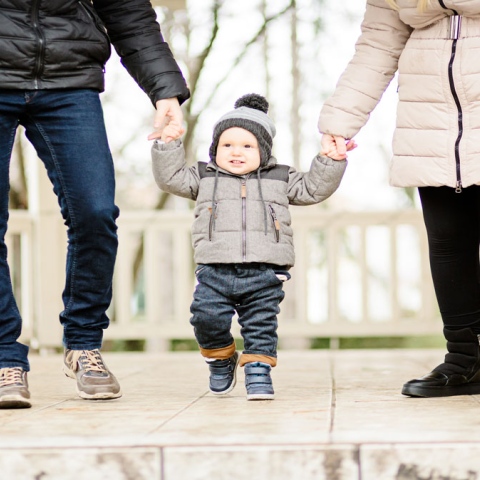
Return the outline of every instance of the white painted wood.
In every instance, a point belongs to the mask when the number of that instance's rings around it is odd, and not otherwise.
[[[33,316],[35,341],[39,346],[62,345],[62,330],[59,320],[59,314],[63,309],[62,294],[65,282],[65,270],[67,246],[66,228],[63,223],[59,206],[50,181],[43,165],[37,158],[31,158],[28,166],[33,170],[29,176],[29,201],[32,226],[32,237],[33,253],[31,267],[31,275],[33,275]]]
[[[427,246],[421,212],[413,210],[390,212],[334,212],[318,208],[298,209],[292,211],[297,263],[292,272],[292,285],[286,284],[288,302],[280,315],[282,338],[314,337],[422,335],[437,332],[439,319],[429,271]],[[106,333],[106,338],[131,339],[162,339],[192,337],[193,333],[189,324],[189,309],[195,284],[190,233],[193,211],[123,211],[119,219],[119,252],[115,271],[113,304],[109,312],[114,320]],[[39,208],[30,212],[11,211],[9,244],[14,235],[21,235],[22,275],[22,303],[19,307],[26,321],[23,337],[41,346],[48,347],[61,345],[61,329],[58,322],[58,313],[62,310],[61,293],[63,288],[66,245],[65,229],[56,204]],[[369,310],[370,282],[366,255],[369,239],[368,230],[382,226],[388,229],[389,306],[383,318],[372,320]],[[412,275],[420,270],[417,292],[421,299],[421,306],[409,318],[404,318],[397,293],[400,283],[398,263],[397,230],[402,225],[408,225],[418,238],[415,248],[421,264],[412,265]],[[354,259],[360,272],[359,296],[361,303],[358,323],[341,317],[338,292],[343,287],[339,273],[339,244],[347,228],[359,236],[355,243],[359,248]],[[325,236],[328,312],[328,320],[316,324],[308,319],[309,291],[309,271],[312,267],[311,237],[315,231],[323,231]],[[144,286],[140,293],[145,299],[144,308],[138,310],[137,293],[133,280],[133,263],[141,238],[144,243]],[[50,200],[56,201],[48,185]]]

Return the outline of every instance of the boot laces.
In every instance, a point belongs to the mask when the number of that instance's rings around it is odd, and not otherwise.
[[[81,366],[81,369],[87,372],[97,372],[108,373],[107,369],[104,363],[100,353],[98,349],[93,350],[84,350],[75,352],[73,359],[75,364],[79,362]]]
[[[0,387],[12,386],[14,385],[23,386],[24,384],[22,375],[23,369],[19,367],[8,367],[0,369]]]

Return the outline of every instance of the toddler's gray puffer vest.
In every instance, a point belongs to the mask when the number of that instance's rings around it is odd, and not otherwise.
[[[299,172],[287,165],[278,165],[273,156],[266,167],[246,175],[238,176],[219,169],[214,162],[197,164],[191,167],[186,166],[182,142],[178,140],[167,144],[155,143],[152,148],[153,173],[159,187],[164,190],[196,201],[192,234],[195,261],[200,264],[223,263],[266,263],[293,267],[295,259],[289,205],[311,205],[325,200],[337,189],[346,167],[346,161],[335,161],[326,157],[316,156],[313,161],[309,173]]]

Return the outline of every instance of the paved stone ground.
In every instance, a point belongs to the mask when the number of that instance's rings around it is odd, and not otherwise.
[[[0,411],[0,480],[211,480],[480,480],[480,395],[437,399],[412,399],[400,395],[401,384],[428,371],[443,359],[443,352],[436,350],[356,350],[334,351],[317,350],[300,352],[280,351],[278,367],[273,371],[276,399],[270,402],[246,402],[241,368],[236,389],[226,397],[215,397],[207,392],[208,369],[197,353],[127,354],[106,353],[104,357],[121,382],[124,395],[121,399],[110,401],[85,401],[75,396],[75,382],[61,374],[61,356],[31,356],[32,371],[29,378],[33,397],[33,409]]]

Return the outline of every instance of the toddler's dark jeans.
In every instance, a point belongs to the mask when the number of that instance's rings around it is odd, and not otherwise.
[[[265,264],[210,264],[198,266],[196,273],[198,282],[191,307],[192,316],[190,321],[193,326],[198,344],[204,350],[224,349],[235,343],[230,330],[233,316],[237,312],[242,336],[244,340],[244,354],[263,355],[276,358],[277,344],[277,315],[280,311],[279,306],[284,297],[283,280],[290,279],[290,274],[283,268]]]

